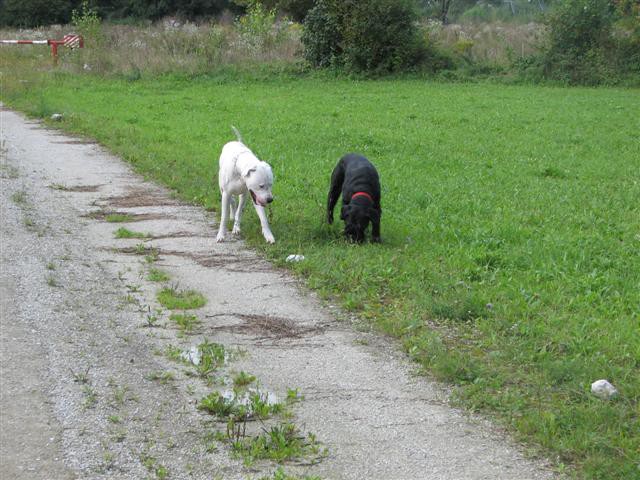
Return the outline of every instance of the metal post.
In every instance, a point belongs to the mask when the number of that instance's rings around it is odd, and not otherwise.
[[[58,58],[58,45],[57,41],[53,40],[48,41],[51,46],[51,52],[54,66],[57,66]]]
[[[69,34],[64,36],[62,40],[0,40],[0,44],[37,44],[50,45],[54,65],[57,65],[58,57],[58,46],[61,45],[72,49],[77,48],[84,48],[84,41],[81,36],[73,34]]]

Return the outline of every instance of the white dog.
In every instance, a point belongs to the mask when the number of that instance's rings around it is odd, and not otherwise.
[[[264,207],[273,201],[272,191],[273,175],[270,165],[258,159],[249,148],[242,143],[242,139],[237,129],[232,126],[238,140],[225,144],[220,155],[219,166],[219,184],[222,196],[221,209],[221,219],[216,242],[223,242],[226,235],[226,226],[230,216],[234,216],[234,224],[232,232],[235,235],[240,233],[240,224],[247,193],[251,196],[256,211],[260,219],[263,236],[268,243],[274,243],[275,239],[270,229]],[[238,196],[239,200],[234,214],[232,206],[233,200],[232,196]]]

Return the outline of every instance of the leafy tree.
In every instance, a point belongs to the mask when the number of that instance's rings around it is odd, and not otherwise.
[[[218,15],[224,10],[234,6],[229,0],[121,0],[113,1],[101,2],[101,8],[105,9],[109,9],[114,12],[116,17],[130,17],[155,20],[170,15],[177,15],[189,19],[195,19]]]
[[[422,0],[420,4],[424,13],[431,17],[436,17],[444,24],[449,23],[450,14],[455,10],[459,13],[467,9],[472,7],[478,3],[477,0]]]
[[[245,8],[249,8],[252,4],[259,3],[268,11],[274,10],[278,12],[289,16],[296,21],[302,21],[308,13],[314,6],[314,0],[235,0],[234,3]]]
[[[218,15],[225,9],[240,12],[238,5],[230,0],[91,0],[88,5],[104,18],[113,19],[132,17],[131,18],[156,20],[169,15],[175,15],[188,19],[200,19]],[[47,25],[54,23],[68,23],[71,19],[71,12],[79,7],[81,0],[66,1],[62,0],[5,0],[0,6],[0,24],[23,27],[29,27]]]
[[[440,19],[443,25],[448,23],[448,16],[451,5],[451,4],[453,0],[439,0],[440,12]]]
[[[6,25],[17,27],[34,27],[48,25],[56,23],[67,23],[70,19],[71,12],[78,2],[70,2],[62,0],[5,0],[0,8],[0,23]]]

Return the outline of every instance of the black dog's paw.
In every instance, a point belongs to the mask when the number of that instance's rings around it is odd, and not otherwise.
[[[326,219],[328,224],[333,224],[334,219],[332,214],[328,214]]]
[[[381,237],[377,236],[379,237],[372,237],[372,242],[375,243],[382,243]]]

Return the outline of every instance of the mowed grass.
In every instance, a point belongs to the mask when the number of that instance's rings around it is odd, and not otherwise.
[[[640,400],[640,91],[635,90],[550,88],[480,84],[450,85],[413,80],[366,81],[299,79],[228,81],[225,77],[126,81],[54,76],[31,90],[7,88],[4,101],[37,116],[58,110],[67,113],[64,128],[93,137],[131,162],[141,172],[176,189],[183,198],[213,208],[218,208],[217,161],[222,144],[234,138],[229,125],[237,125],[249,146],[273,167],[275,200],[270,211],[276,246],[264,245],[255,213],[249,207],[243,221],[243,238],[280,264],[291,253],[305,254],[306,261],[290,266],[325,297],[334,299],[383,331],[399,338],[409,354],[432,375],[455,385],[455,398],[470,409],[491,412],[521,438],[550,452],[558,467],[590,479],[639,478]],[[382,244],[349,245],[342,240],[340,221],[330,228],[323,220],[330,172],[340,156],[353,150],[367,155],[379,169],[382,185]],[[601,401],[590,394],[590,383],[604,377],[621,391],[616,401]]]

